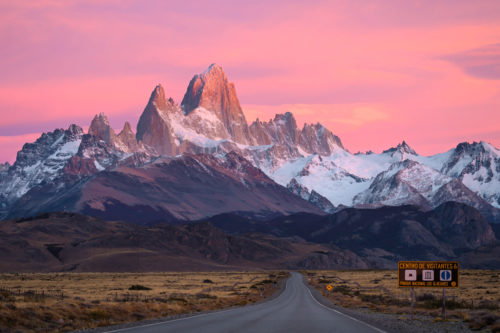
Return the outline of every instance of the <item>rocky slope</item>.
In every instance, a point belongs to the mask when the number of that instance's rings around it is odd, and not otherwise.
[[[75,125],[71,125],[67,130],[57,129],[52,132],[45,133],[33,143],[26,143],[18,153],[14,164],[0,173],[0,216],[6,214],[9,209],[9,207],[32,188],[38,185],[49,183],[60,174],[68,162],[78,151],[83,136],[83,132],[81,128]]]
[[[162,157],[140,167],[124,165],[86,177],[77,177],[58,179],[54,183],[63,184],[64,188],[50,184],[33,188],[14,204],[11,210],[11,216],[33,215],[43,212],[62,210],[80,212],[113,220],[121,219],[137,223],[149,224],[162,221],[173,222],[198,219],[225,212],[234,212],[259,217],[264,217],[303,211],[321,213],[314,205],[294,195],[285,188],[275,183],[262,172],[236,153],[231,152],[222,156],[185,154],[177,157]]]
[[[5,171],[9,169],[11,165],[10,164],[9,162],[4,162],[6,163],[0,163],[0,173]]]
[[[331,202],[317,192],[313,190],[311,192],[304,186],[300,184],[293,178],[287,186],[290,191],[300,197],[310,202],[314,205],[319,208],[323,211],[328,213],[332,213],[335,211],[335,207],[331,203]]]

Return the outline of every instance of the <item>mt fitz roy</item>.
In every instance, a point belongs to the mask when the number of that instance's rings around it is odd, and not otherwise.
[[[365,207],[412,205],[428,211],[448,201],[456,201],[476,208],[491,222],[500,222],[500,150],[485,142],[461,143],[449,151],[429,157],[418,155],[405,141],[381,153],[352,154],[345,149],[340,139],[321,124],[305,124],[299,129],[292,113],[278,114],[269,121],[256,120],[249,125],[238,100],[234,84],[229,82],[221,67],[213,64],[203,73],[193,77],[180,104],[167,96],[162,85],[156,86],[138,122],[135,135],[128,121],[117,135],[103,113],[96,115],[86,133],[77,125],[43,134],[33,143],[25,143],[12,166],[6,164],[0,165],[0,219],[22,217],[50,211],[72,211],[104,218],[148,224],[160,221],[178,221],[195,220],[230,212],[259,218],[303,212],[320,214],[331,213],[347,207]]]

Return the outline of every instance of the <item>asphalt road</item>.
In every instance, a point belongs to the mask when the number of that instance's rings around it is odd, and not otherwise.
[[[322,305],[314,298],[308,288],[304,285],[302,277],[299,273],[292,273],[291,277],[286,281],[286,288],[279,297],[259,304],[193,316],[180,319],[112,331],[108,332],[125,332],[129,333],[136,332],[154,333],[161,332],[193,333],[266,332],[295,332],[308,333],[327,332],[378,333],[385,332],[365,323]]]

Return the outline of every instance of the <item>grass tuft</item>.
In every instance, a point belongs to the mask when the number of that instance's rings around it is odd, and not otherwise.
[[[138,284],[134,285],[133,285],[128,288],[128,290],[152,290],[151,288]]]

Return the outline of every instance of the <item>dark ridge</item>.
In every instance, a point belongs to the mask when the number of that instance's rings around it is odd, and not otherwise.
[[[495,234],[496,238],[500,240],[500,223],[490,223],[490,225]]]
[[[85,215],[77,213],[71,212],[67,212],[61,211],[63,212],[46,212],[38,214],[32,216],[22,217],[15,219],[15,223],[20,223],[32,221],[41,220],[51,218],[83,218],[86,216]]]
[[[57,259],[61,262],[62,262],[60,255],[61,249],[62,251],[64,247],[59,244],[45,244],[46,249]]]
[[[107,220],[125,220],[140,225],[154,225],[160,223],[178,224],[186,221],[176,219],[169,211],[159,208],[155,209],[153,206],[142,205],[128,206],[117,200],[110,199],[103,203],[105,210],[95,209],[89,206],[85,206],[82,212],[87,215],[96,217]]]

